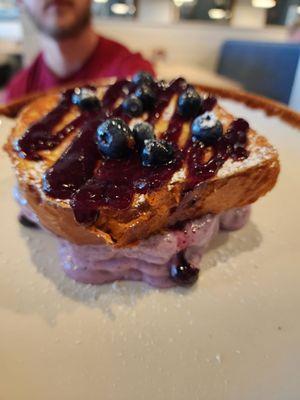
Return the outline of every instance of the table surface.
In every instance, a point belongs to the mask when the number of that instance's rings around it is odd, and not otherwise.
[[[185,64],[179,64],[159,62],[155,66],[156,71],[158,76],[164,79],[169,80],[173,79],[178,76],[178,71],[180,71],[180,75],[187,79],[188,81],[193,82],[210,86],[226,88],[231,89],[242,89],[242,85],[235,81],[220,75],[201,66]]]

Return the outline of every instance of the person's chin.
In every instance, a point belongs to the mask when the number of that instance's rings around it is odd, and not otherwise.
[[[68,19],[70,15],[72,12],[72,8],[67,4],[62,3],[61,5],[57,4],[58,3],[54,3],[47,7],[47,8],[45,12],[46,16],[46,18],[57,19]]]
[[[63,36],[74,29],[71,28],[74,26],[74,22],[69,18],[65,18],[64,16],[54,15],[47,19],[47,23],[45,23],[43,27],[43,31],[49,34],[54,36],[58,36],[62,35]]]

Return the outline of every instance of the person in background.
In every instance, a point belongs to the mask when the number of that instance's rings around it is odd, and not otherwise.
[[[129,76],[140,70],[154,73],[152,65],[138,53],[132,53],[122,44],[99,35],[93,30],[91,22],[91,0],[19,0],[30,16],[32,21],[38,29],[42,50],[30,66],[16,74],[6,88],[4,101],[8,102],[28,94],[66,85],[77,82],[115,76],[119,78]]]

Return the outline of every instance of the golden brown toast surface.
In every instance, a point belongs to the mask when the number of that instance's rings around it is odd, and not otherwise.
[[[239,207],[252,203],[272,189],[276,182],[279,171],[279,162],[277,152],[264,137],[259,135],[251,129],[248,134],[248,145],[249,157],[240,161],[227,160],[215,176],[186,190],[186,169],[185,165],[173,175],[172,179],[160,188],[144,195],[136,194],[133,202],[130,207],[125,210],[117,210],[101,206],[98,220],[93,226],[87,227],[78,224],[75,220],[68,200],[59,200],[47,196],[42,189],[42,181],[43,175],[60,157],[74,139],[77,134],[76,130],[55,149],[41,152],[43,161],[33,161],[21,158],[14,148],[15,141],[22,136],[27,128],[49,112],[56,106],[59,100],[59,93],[44,96],[34,101],[25,108],[17,119],[16,125],[7,142],[6,149],[15,167],[18,183],[23,196],[27,199],[30,206],[39,218],[42,225],[55,234],[77,244],[86,244],[109,243],[118,246],[124,246],[132,244],[155,233],[162,231],[179,222],[195,218],[208,213],[219,213],[235,207]],[[155,125],[155,133],[158,138],[165,132],[176,107],[178,97],[174,95],[169,105]],[[222,123],[225,131],[233,120],[233,116],[217,105],[214,109],[215,114]],[[72,106],[57,126],[54,133],[78,116],[79,112],[77,106]],[[190,122],[185,122],[179,141],[179,147],[183,147],[190,133]],[[107,88],[99,86],[98,92],[100,99]],[[140,120],[146,117],[130,121],[131,127]]]

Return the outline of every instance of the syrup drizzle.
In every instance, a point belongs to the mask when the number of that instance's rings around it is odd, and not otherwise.
[[[125,80],[120,80],[108,88],[103,98],[99,110],[81,111],[80,115],[60,131],[54,134],[53,130],[69,110],[72,103],[73,90],[69,90],[63,93],[59,104],[49,113],[39,121],[27,129],[15,146],[21,157],[36,161],[42,160],[40,150],[53,150],[69,135],[77,130],[77,135],[70,145],[56,162],[45,174],[43,180],[43,188],[46,194],[56,199],[69,199],[76,219],[79,223],[88,225],[92,224],[97,220],[99,207],[103,206],[118,210],[123,210],[129,208],[133,201],[136,193],[145,194],[158,189],[171,179],[174,173],[184,165],[186,169],[186,190],[191,189],[194,185],[214,176],[228,158],[237,160],[249,157],[246,148],[249,125],[246,121],[239,119],[233,122],[226,133],[209,149],[211,155],[208,161],[205,159],[208,149],[199,142],[193,142],[190,137],[183,149],[178,149],[178,143],[184,122],[192,122],[184,120],[176,110],[170,119],[168,127],[162,137],[172,143],[176,149],[174,160],[166,166],[154,167],[143,167],[138,153],[135,149],[129,158],[120,160],[111,160],[103,158],[99,152],[95,140],[95,134],[98,126],[108,118],[119,117],[129,123],[130,117],[123,112],[122,104],[116,106],[116,102],[134,92],[136,87],[132,82]],[[148,113],[147,121],[154,125],[159,119],[175,94],[180,95],[188,86],[184,79],[178,78],[168,85],[161,82],[154,83],[152,88],[156,95],[156,103]],[[216,104],[216,99],[210,96],[203,100],[201,112],[211,111]]]

